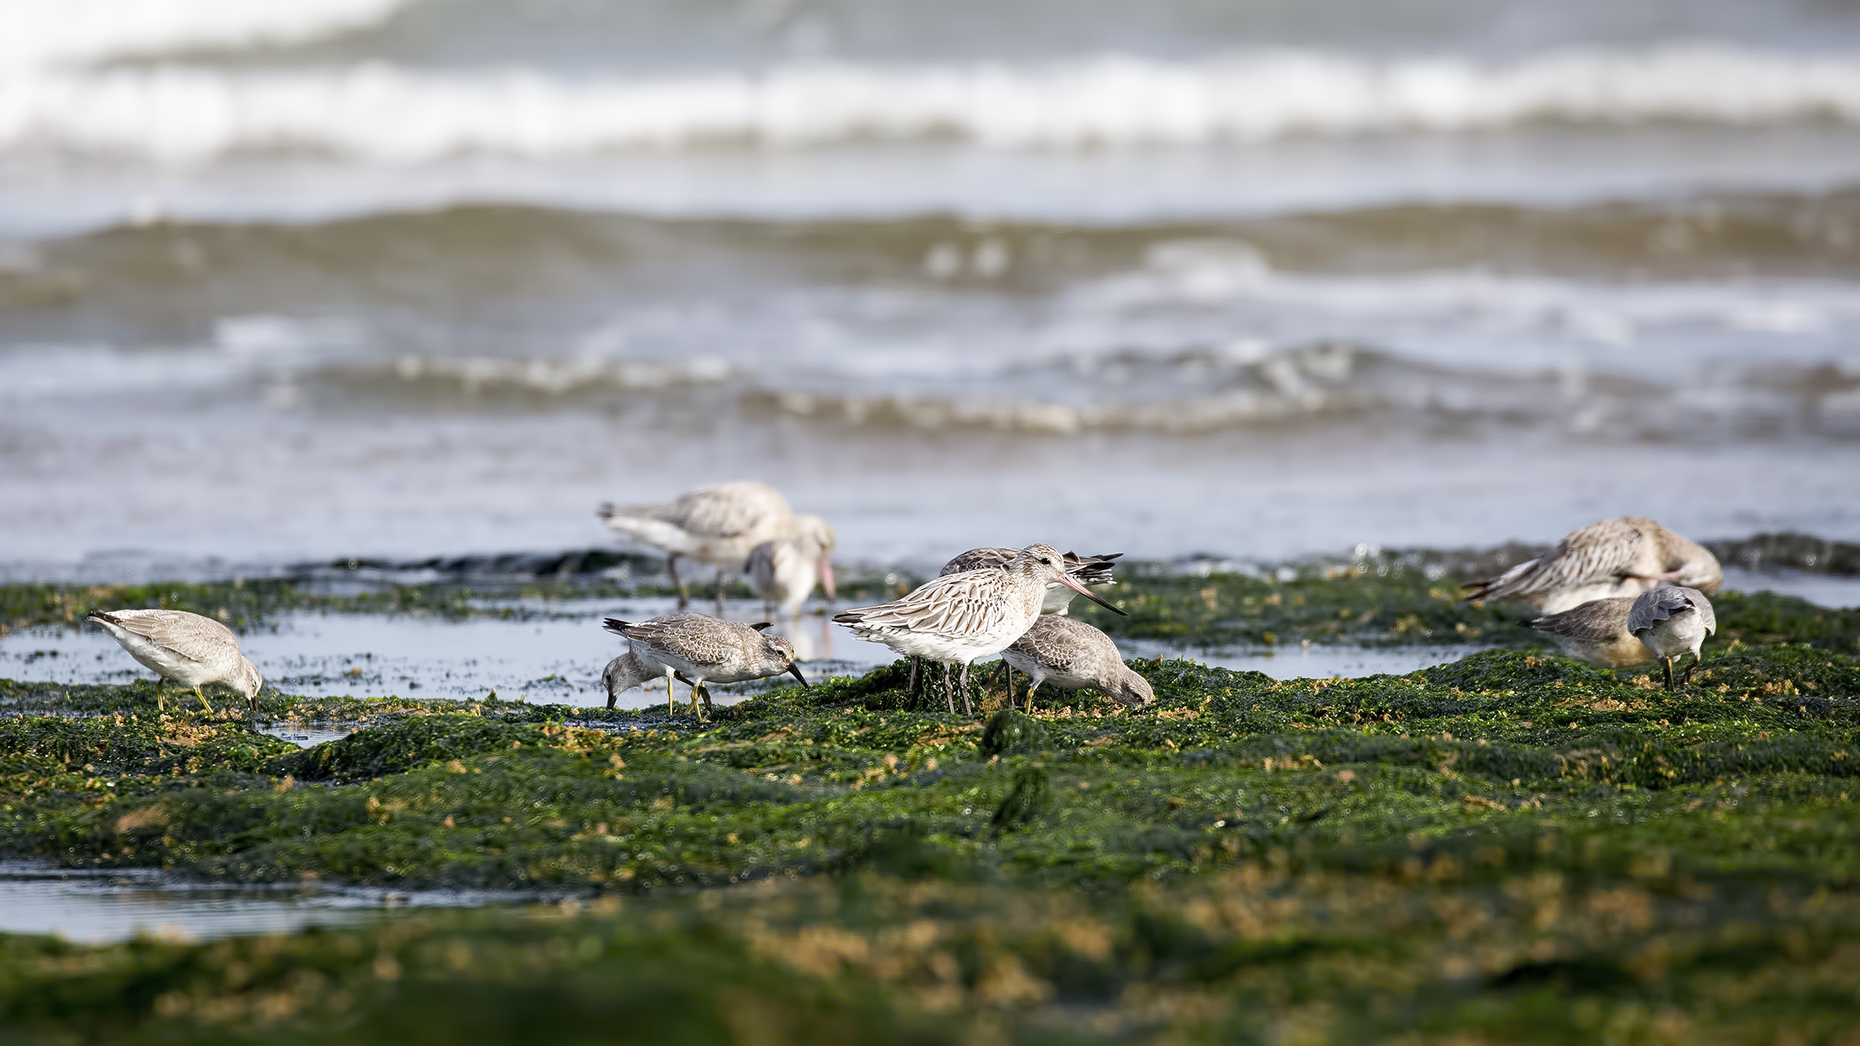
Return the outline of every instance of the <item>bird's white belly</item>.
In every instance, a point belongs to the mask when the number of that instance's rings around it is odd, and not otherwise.
[[[218,681],[224,675],[217,666],[184,657],[143,637],[123,630],[118,636],[120,642],[133,658],[162,677],[190,688]]]
[[[1025,625],[1013,630],[1003,629],[968,636],[956,637],[931,633],[855,626],[855,632],[860,638],[879,642],[902,654],[921,657],[944,663],[966,663],[1002,652],[1025,633]]]

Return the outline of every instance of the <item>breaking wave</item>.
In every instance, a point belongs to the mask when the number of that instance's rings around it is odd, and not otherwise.
[[[244,152],[307,151],[402,163],[475,152],[538,159],[625,150],[677,150],[723,145],[802,149],[848,143],[947,140],[1005,149],[1076,149],[1258,142],[1293,135],[1480,131],[1542,121],[1609,123],[1665,121],[1754,124],[1820,119],[1860,124],[1860,57],[1811,57],[1702,42],[1637,51],[1566,50],[1502,65],[1449,58],[1380,61],[1293,49],[1182,63],[1114,55],[1040,65],[895,66],[825,62],[779,66],[760,73],[712,73],[641,79],[575,79],[526,71],[435,73],[377,64],[317,70],[252,72],[178,66],[0,73],[0,150],[53,149],[195,161]],[[380,17],[391,0],[322,0],[314,15],[228,20],[224,33],[259,38],[326,31],[331,25]],[[111,47],[165,40],[161,24],[124,30]],[[50,54],[64,43],[28,44]]]
[[[298,44],[376,24],[408,5],[410,0],[213,0],[83,0],[0,0],[0,68],[76,63],[127,55],[155,54],[180,50]]]

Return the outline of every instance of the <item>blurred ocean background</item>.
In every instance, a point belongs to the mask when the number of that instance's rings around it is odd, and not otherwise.
[[[1640,512],[1700,540],[1788,529],[1853,540],[1860,527],[1860,6],[1846,0],[1328,0],[1099,2],[1038,0],[641,0],[0,1],[0,579],[103,580],[240,572],[304,560],[584,548],[609,542],[595,503],[659,501],[706,481],[764,478],[838,528],[842,560],[931,565],[967,546],[1045,541],[1084,552],[1274,558],[1352,548],[1543,542],[1604,516]]]

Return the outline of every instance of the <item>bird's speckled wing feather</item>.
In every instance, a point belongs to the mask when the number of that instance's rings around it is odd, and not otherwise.
[[[761,642],[755,631],[743,625],[699,614],[670,614],[644,622],[630,623],[608,618],[604,623],[607,630],[697,665],[714,665],[727,663],[740,658],[746,640],[755,644],[748,649],[760,649]]]
[[[1639,517],[1620,517],[1593,524],[1571,533],[1551,553],[1513,568],[1496,578],[1475,583],[1469,598],[1489,600],[1523,597],[1564,587],[1602,581],[1628,573],[1643,550],[1641,543],[1659,529],[1657,522]]]
[[[1054,615],[1042,615],[1011,648],[1058,672],[1073,675],[1092,673],[1104,674],[1113,666],[1121,667],[1122,662],[1113,641],[1101,631],[1076,619]]]
[[[1582,642],[1595,644],[1606,643],[1621,637],[1628,623],[1630,608],[1635,601],[1633,597],[1616,597],[1591,601],[1567,611],[1538,618],[1529,623],[1535,631],[1550,635],[1568,637]]]
[[[895,602],[849,610],[835,616],[834,621],[859,629],[908,631],[956,639],[994,632],[1006,625],[1010,611],[1006,600],[1013,586],[1008,571],[987,568],[936,577]]]
[[[239,645],[237,634],[223,624],[210,618],[183,611],[151,609],[104,612],[100,611],[93,614],[190,660],[204,662],[224,654],[228,645],[236,651]]]

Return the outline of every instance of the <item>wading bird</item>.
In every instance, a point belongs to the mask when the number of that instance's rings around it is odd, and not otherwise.
[[[1709,594],[1717,591],[1723,580],[1721,565],[1710,551],[1646,518],[1625,516],[1593,524],[1570,533],[1548,554],[1513,567],[1500,575],[1468,585],[1465,599],[1490,601],[1514,598],[1537,606],[1550,615],[1594,600],[1637,595],[1665,582],[1695,588]]]
[[[132,657],[158,674],[157,692],[158,708],[166,710],[162,691],[166,681],[173,681],[193,690],[205,709],[212,710],[201,688],[217,683],[246,698],[249,709],[256,710],[256,696],[264,680],[254,665],[243,656],[237,635],[222,623],[190,612],[162,609],[127,609],[113,611],[93,610],[87,617],[107,630]]]
[[[783,495],[765,483],[741,481],[700,488],[664,504],[636,506],[601,505],[597,513],[613,530],[667,553],[667,570],[679,596],[679,609],[684,609],[690,601],[675,567],[681,556],[717,567],[717,611],[722,612],[724,587],[730,571],[741,570],[751,550],[761,543],[788,536],[794,517]]]
[[[760,543],[752,549],[744,566],[758,595],[771,607],[778,607],[789,619],[798,616],[800,606],[813,590],[817,578],[830,604],[836,595],[830,557],[836,543],[835,535],[824,519],[814,514],[793,517],[791,531],[786,537]]]
[[[1628,627],[1630,610],[1639,597],[1621,596],[1590,601],[1568,610],[1538,618],[1530,622],[1530,627],[1546,636],[1566,655],[1600,667],[1615,668],[1641,664],[1653,657],[1653,653]]]
[[[1005,570],[992,567],[939,576],[893,602],[848,610],[832,619],[847,626],[860,638],[879,642],[904,655],[921,657],[947,665],[960,665],[965,709],[973,711],[967,690],[968,667],[975,659],[999,653],[1022,636],[1039,616],[1047,586],[1060,583],[1120,615],[1125,613],[1087,590],[1067,574],[1062,556],[1049,545],[1035,544],[1021,550]],[[955,708],[946,675],[944,692],[951,713]]]
[[[1127,707],[1138,707],[1154,701],[1154,691],[1146,679],[1126,665],[1112,640],[1104,632],[1079,620],[1054,614],[1040,614],[1022,637],[1000,653],[1008,666],[1028,675],[1032,679],[1024,710],[1033,713],[1035,691],[1047,681],[1064,690],[1095,687]],[[1012,707],[1012,672],[1008,673],[1008,704]]]
[[[1689,684],[1692,672],[1702,660],[1700,649],[1704,638],[1715,631],[1715,613],[1711,602],[1704,593],[1694,588],[1675,586],[1656,589],[1645,593],[1636,598],[1628,616],[1627,627],[1653,654],[1663,660],[1665,689],[1674,689],[1672,666],[1675,659],[1689,652],[1694,658],[1681,679],[1681,685]]]
[[[703,721],[698,705],[701,696],[705,711],[712,707],[706,682],[731,683],[790,673],[804,686],[808,684],[796,665],[794,650],[786,638],[761,633],[769,624],[745,625],[699,614],[677,613],[635,623],[609,618],[603,621],[606,630],[626,639],[637,667],[608,665],[615,681],[608,684],[610,705],[619,692],[612,687],[626,680],[629,670],[641,673],[640,683],[649,675],[665,675],[668,691],[668,715],[674,711],[673,686],[674,676],[690,682],[692,711]]]

